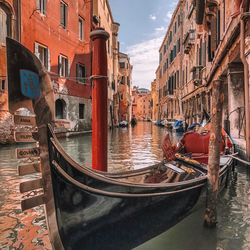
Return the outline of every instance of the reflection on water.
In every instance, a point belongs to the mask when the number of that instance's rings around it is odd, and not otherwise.
[[[119,171],[129,169],[136,169],[148,166],[156,163],[162,160],[162,156],[161,143],[165,134],[167,131],[166,129],[157,127],[148,122],[142,122],[133,128],[121,128],[115,129],[109,132],[108,159],[109,171]],[[60,141],[67,152],[81,164],[91,166],[91,134],[86,134],[81,137],[62,139]],[[173,134],[173,141],[177,142],[177,140],[180,135]]]
[[[250,174],[246,166],[236,167],[236,172],[237,176],[232,177],[232,181],[229,187],[225,191],[219,202],[218,215],[218,224],[216,230],[210,230],[206,229],[202,226],[205,201],[203,197],[191,215],[166,232],[135,249],[138,250],[250,250]],[[0,249],[51,249],[49,243],[43,209],[41,206],[31,210],[27,213],[21,213],[20,208],[20,197],[18,187],[20,182],[25,181],[27,178],[17,176],[16,168],[17,162],[15,159],[15,146],[9,146],[7,147],[0,147],[0,179],[1,183],[0,206],[1,211],[0,216],[0,221],[5,223],[0,225]],[[162,160],[161,142],[166,132],[164,128],[157,127],[145,122],[146,123],[139,123],[136,127],[125,129],[120,128],[109,132],[109,171],[116,171],[147,166]],[[91,134],[85,134],[85,135],[73,138],[60,139],[67,152],[77,161],[81,164],[91,166]],[[173,139],[177,140],[178,136],[173,135]]]
[[[208,229],[203,227],[203,220],[205,197],[202,197],[196,207],[194,212],[188,217],[174,227],[164,233],[136,248],[135,250],[169,250],[180,250],[184,249],[191,250],[250,250],[250,178],[249,180],[250,173],[246,166],[237,166],[236,174],[232,177],[232,181],[227,189],[221,195],[218,207],[218,224],[216,229]]]

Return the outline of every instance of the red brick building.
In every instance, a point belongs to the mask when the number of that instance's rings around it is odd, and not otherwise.
[[[90,34],[92,23],[92,1],[82,0],[72,1],[66,0],[62,1],[58,0],[51,1],[43,0],[30,1],[26,0],[20,1],[16,0],[10,1],[1,1],[0,2],[1,42],[4,41],[6,36],[12,36],[37,55],[47,69],[50,75],[53,83],[55,95],[55,114],[58,127],[68,131],[78,131],[91,128],[91,87],[88,79],[91,74],[91,53]],[[5,46],[1,45],[0,49],[1,57],[1,67],[0,71],[1,83],[1,89],[4,81],[4,91],[1,92],[0,97],[1,102],[6,99],[7,93],[6,88],[7,84],[6,77],[6,69],[5,54]],[[4,104],[0,104],[0,110],[7,111],[6,100]]]

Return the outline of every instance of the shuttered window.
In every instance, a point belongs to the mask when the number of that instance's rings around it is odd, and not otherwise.
[[[84,39],[84,21],[80,16],[79,18],[79,40],[83,41]]]
[[[50,70],[50,52],[48,48],[48,47],[45,46],[38,43],[35,43],[35,54],[39,59],[44,66],[49,72]]]
[[[0,5],[0,42],[1,44],[5,44],[6,42],[6,37],[9,36],[10,36],[10,18],[7,14],[1,7]]]
[[[36,6],[37,10],[39,10],[42,14],[46,15],[47,11],[47,0],[36,0]]]
[[[86,83],[86,69],[85,65],[80,64],[76,64],[76,72],[77,80],[82,83]]]
[[[68,7],[62,0],[60,3],[60,23],[63,28],[66,28],[67,24],[67,17]]]
[[[62,77],[68,77],[70,72],[70,66],[68,58],[64,56],[60,55],[59,55],[58,59],[58,63],[59,75]]]

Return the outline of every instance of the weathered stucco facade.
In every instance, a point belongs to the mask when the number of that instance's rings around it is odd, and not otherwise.
[[[180,95],[179,91],[181,86],[182,80],[182,41],[183,37],[182,22],[182,1],[180,1],[177,6],[173,14],[171,21],[159,50],[159,67],[157,68],[156,75],[159,91],[159,101],[160,105],[159,110],[159,119],[168,118],[173,118],[177,119],[181,118],[181,108]]]
[[[44,65],[50,75],[54,87],[55,99],[55,120],[58,131],[79,131],[91,129],[91,85],[89,79],[91,75],[91,54],[90,33],[92,25],[92,1],[45,1],[41,0],[37,1],[25,1],[0,1],[0,5],[1,15],[6,12],[8,21],[6,27],[6,31],[1,32],[1,45],[0,49],[1,63],[1,83],[4,88],[0,95],[1,105],[1,112],[8,112],[7,88],[5,46],[4,42],[6,36],[12,36],[18,40],[38,57]],[[6,119],[6,114],[0,116],[0,127],[6,128],[2,121]],[[11,128],[8,117],[7,127]],[[8,140],[0,138],[0,141],[4,142]],[[8,132],[2,137],[7,137]],[[11,28],[8,23],[10,20]]]
[[[121,53],[120,51],[119,56],[119,83],[118,87],[119,101],[119,122],[124,121],[131,122],[132,112],[131,88],[132,82],[132,71],[133,67],[130,62],[130,59],[127,54]]]
[[[0,143],[9,143],[14,141],[13,134],[14,123],[12,115],[9,113],[8,102],[8,89],[7,74],[6,51],[6,44],[5,40],[6,36],[12,37],[17,40],[20,40],[20,30],[19,26],[20,14],[20,9],[18,3],[18,1],[14,0],[5,0],[7,1],[0,0],[0,18],[1,22],[0,27]]]
[[[119,23],[115,22],[113,17],[111,8],[108,0],[93,0],[93,18],[95,26],[104,28],[106,32],[108,32],[110,36],[107,42],[107,49],[108,71],[108,123],[110,127],[117,125],[118,119],[118,106],[117,102],[118,82],[119,64],[118,60],[119,56],[119,44],[118,39]]]
[[[152,115],[151,119],[154,121],[158,120],[158,113],[159,105],[158,101],[159,97],[158,93],[157,84],[156,80],[154,80],[151,84],[151,105]]]
[[[195,122],[200,122],[204,110],[211,114],[212,92],[212,85],[213,81],[220,81],[224,86],[224,92],[223,119],[227,129],[229,123],[230,125],[230,133],[237,144],[250,155],[249,120],[249,55],[249,0],[242,0],[226,1],[220,0],[199,0],[195,1],[189,0],[180,0],[176,9],[160,50],[160,63],[156,73],[156,79],[159,87],[160,107],[159,117],[164,118],[164,113],[168,110],[173,110],[172,104],[165,101],[172,98],[171,85],[167,85],[164,97],[164,91],[163,84],[172,72],[172,68],[176,65],[174,70],[181,72],[180,77],[179,92],[177,87],[177,92],[181,101],[180,115],[189,125]],[[171,65],[166,70],[165,74],[161,72],[165,63],[162,55],[166,38],[169,37],[175,22],[177,13],[180,13],[181,21],[180,34],[181,46],[179,54]],[[175,117],[167,113],[167,118]]]
[[[152,109],[151,105],[152,101],[151,96],[151,92],[147,89],[142,88],[134,87],[132,93],[132,117],[136,118],[138,120],[147,120],[151,119],[152,115]]]

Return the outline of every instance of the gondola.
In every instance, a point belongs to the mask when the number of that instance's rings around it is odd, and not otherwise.
[[[49,129],[49,155],[56,213],[57,221],[61,240],[65,249],[131,249],[154,237],[168,229],[186,216],[196,203],[206,182],[206,166],[194,160],[177,154],[177,160],[170,162],[162,162],[153,166],[139,170],[121,173],[107,173],[97,172],[79,165],[67,155],[57,140],[51,129]],[[232,162],[231,158],[222,155],[221,159],[220,182],[221,189],[225,184],[229,169]]]
[[[197,202],[203,189],[206,185],[207,179],[207,169],[205,164],[190,158],[190,152],[179,152],[173,161],[163,161],[155,165],[146,168],[119,173],[109,173],[96,171],[80,165],[73,160],[64,150],[58,141],[53,131],[54,124],[53,117],[54,100],[52,84],[45,69],[35,55],[13,39],[7,39],[8,78],[9,88],[9,96],[11,111],[20,107],[27,107],[36,114],[36,123],[38,130],[42,178],[42,182],[44,194],[21,201],[23,211],[38,205],[45,204],[47,221],[51,243],[55,249],[87,250],[112,249],[126,250],[131,249],[156,236],[173,226],[189,214]],[[32,73],[40,82],[39,97],[33,95],[38,92],[22,92],[20,75],[21,69]],[[220,188],[224,187],[232,162],[232,158],[222,155],[220,173]],[[33,84],[33,81],[27,83]]]

